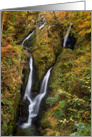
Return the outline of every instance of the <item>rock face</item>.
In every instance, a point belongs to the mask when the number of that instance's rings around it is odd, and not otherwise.
[[[20,104],[20,108],[19,106],[20,110],[20,114],[19,123],[20,124],[27,122],[28,118],[28,108],[29,102],[26,98],[26,100],[22,100]]]
[[[70,33],[69,36],[67,40],[65,48],[66,47],[67,48],[74,49],[74,48],[76,41],[75,37],[73,35],[72,37]]]

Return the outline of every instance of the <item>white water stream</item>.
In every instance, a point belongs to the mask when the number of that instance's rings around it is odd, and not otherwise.
[[[30,97],[31,92],[32,82],[32,76],[33,66],[32,61],[33,63],[32,58],[31,56],[30,59],[30,72],[27,85],[26,88],[24,96],[24,100],[26,97],[29,101],[30,102],[28,112],[29,110],[29,114],[27,123],[25,123],[20,127],[25,128],[26,128],[30,126],[31,126],[32,122],[32,118],[37,116],[38,114],[41,101],[46,94],[48,83],[49,78],[50,76],[50,72],[52,68],[49,69],[44,77],[44,78],[41,85],[40,93],[32,100],[31,99],[31,95]]]
[[[25,41],[29,39],[34,33],[34,29],[32,32],[33,33],[31,33],[23,40],[22,45],[23,45]]]
[[[23,99],[26,99],[26,97],[29,101],[30,102],[28,110],[29,112],[28,120],[27,122],[22,124],[21,127],[22,128],[26,128],[30,126],[31,126],[32,122],[32,118],[37,116],[39,111],[41,101],[46,94],[48,83],[49,78],[50,76],[50,72],[52,68],[49,69],[43,79],[41,86],[40,93],[32,100],[31,96],[32,84],[33,67],[33,60],[32,55],[30,55],[30,59],[29,63],[30,71],[27,84],[25,91],[25,93]],[[23,41],[22,43],[23,45],[25,41],[29,39],[32,35],[33,33],[34,35],[34,31],[28,35]],[[45,21],[44,24],[39,27],[39,29],[42,29],[46,23]]]
[[[68,39],[69,34],[72,24],[72,22],[68,28],[67,32],[64,38],[63,47],[66,47],[66,43]]]
[[[23,40],[22,45],[24,44],[26,40],[27,40],[34,34],[34,30]],[[46,21],[38,28],[41,29],[45,26],[46,22]]]
[[[45,20],[44,24],[43,24],[38,28],[41,29],[45,26],[46,22]]]
[[[31,95],[31,91],[30,93],[32,86],[32,81],[33,67],[33,59],[31,55],[30,54],[30,59],[29,63],[30,71],[27,84],[25,92],[23,99],[26,99],[27,96],[28,100],[29,98],[31,102],[31,97],[30,99]]]

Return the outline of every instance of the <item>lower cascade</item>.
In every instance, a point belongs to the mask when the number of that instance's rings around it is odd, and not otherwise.
[[[48,83],[48,81],[50,76],[50,72],[52,68],[49,69],[43,79],[41,86],[40,92],[32,101],[31,94],[32,83],[32,79],[33,65],[33,61],[32,56],[31,54],[29,63],[30,69],[30,71],[27,84],[25,92],[23,99],[26,99],[26,97],[29,101],[30,102],[28,110],[29,112],[28,121],[27,122],[22,124],[21,127],[22,128],[26,128],[32,125],[32,118],[36,117],[38,114],[40,106],[41,101],[46,94]]]

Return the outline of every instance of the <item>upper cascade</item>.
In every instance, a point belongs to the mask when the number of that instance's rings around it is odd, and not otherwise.
[[[68,39],[69,34],[72,24],[72,22],[68,28],[67,32],[64,38],[63,47],[66,47],[66,43]]]
[[[34,33],[34,30],[23,40],[22,45],[23,45],[25,41],[29,39]]]
[[[24,44],[26,40],[27,40],[33,35],[35,31],[34,30],[23,40],[22,45]],[[46,22],[46,21],[38,28],[41,29],[45,26]]]
[[[46,22],[45,20],[44,24],[43,24],[38,28],[41,29],[45,26]]]

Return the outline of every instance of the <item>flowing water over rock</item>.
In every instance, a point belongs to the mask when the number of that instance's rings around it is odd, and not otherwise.
[[[44,24],[43,24],[38,28],[41,29],[45,26],[46,22],[45,20]]]
[[[28,106],[28,118],[27,122],[21,123],[21,121],[17,128],[16,133],[17,136],[29,136],[38,135],[38,133],[37,133],[35,125],[32,123],[32,119],[36,117],[37,117],[39,110],[42,99],[45,97],[47,91],[48,83],[50,75],[51,70],[52,68],[49,69],[43,79],[42,82],[40,90],[40,93],[33,98],[32,96],[32,92],[33,76],[33,59],[32,55],[30,55],[30,59],[29,64],[30,72],[28,78],[28,80],[25,91],[23,98],[23,100],[27,101],[28,103],[29,101]],[[22,44],[24,44],[26,40],[28,40],[32,35],[33,33],[34,35],[34,31],[28,35],[23,41]],[[39,29],[42,29],[46,23],[45,21],[44,24],[39,27]]]
[[[34,29],[32,32],[33,33],[31,33],[23,40],[22,45],[23,45],[25,41],[29,39],[34,33]]]
[[[26,41],[36,32],[33,30],[22,42],[21,44],[24,45],[25,41]],[[45,26],[46,22],[46,21],[38,28],[41,29]]]
[[[71,22],[70,26],[69,26],[66,34],[63,41],[63,47],[67,48],[74,49],[74,48],[76,41],[76,40],[73,34],[70,33],[71,27],[71,25],[73,29],[73,26]]]
[[[64,38],[63,47],[66,47],[66,43],[68,39],[69,34],[72,24],[72,22],[68,28],[67,32]]]
[[[29,91],[27,95],[27,92],[26,95],[26,96],[30,103],[29,108],[28,112],[29,110],[29,113],[28,119],[27,123],[22,124],[21,128],[26,128],[32,125],[32,118],[36,117],[38,114],[41,101],[46,94],[48,83],[49,78],[50,74],[50,72],[52,68],[50,68],[47,72],[42,82],[41,89],[40,88],[40,93],[32,100],[29,94]],[[28,91],[30,88],[30,87],[29,88],[27,84],[26,92],[27,90],[28,87]],[[28,84],[29,82],[30,78],[29,80],[28,78]],[[30,86],[32,85],[28,85]]]
[[[26,99],[27,96],[28,100],[30,100],[31,103],[31,97],[30,99],[31,93],[32,84],[32,80],[33,68],[33,60],[32,55],[30,55],[30,59],[29,63],[30,71],[28,79],[28,81],[25,92],[23,99]]]

